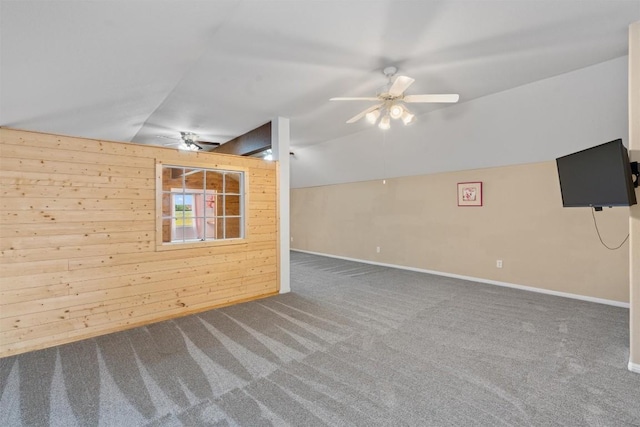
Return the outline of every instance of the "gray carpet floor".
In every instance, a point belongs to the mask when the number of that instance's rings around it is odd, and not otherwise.
[[[40,351],[0,359],[0,426],[326,426],[640,426],[640,375],[628,372],[628,310],[619,308],[442,277],[315,256],[293,252],[292,257],[292,293],[220,309]]]

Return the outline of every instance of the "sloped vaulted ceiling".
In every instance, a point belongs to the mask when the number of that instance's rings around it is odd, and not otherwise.
[[[385,81],[380,70],[389,64],[417,80],[408,93],[459,93],[462,102],[625,55],[627,50],[627,25],[640,18],[640,0],[530,1],[292,1],[1,1],[0,125],[63,134],[161,145],[180,131],[196,132],[206,140],[224,142],[279,116],[290,117],[292,147],[311,145],[366,129],[367,123],[345,124],[345,120],[363,108],[360,104],[328,102],[331,96],[371,96]],[[419,105],[415,113],[425,114],[438,106]]]

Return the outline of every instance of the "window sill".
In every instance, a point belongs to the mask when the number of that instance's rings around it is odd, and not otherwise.
[[[247,244],[247,238],[239,238],[237,239],[216,240],[206,241],[198,241],[190,243],[173,243],[165,242],[156,245],[156,251],[178,250],[185,249],[192,249],[212,247],[222,246],[237,245]]]

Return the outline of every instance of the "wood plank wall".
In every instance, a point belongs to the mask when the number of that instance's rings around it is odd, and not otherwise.
[[[165,319],[273,294],[278,291],[277,218],[277,187],[276,164],[258,159],[207,153],[181,152],[174,149],[60,136],[0,128],[0,351],[2,357],[112,332]],[[248,180],[246,238],[241,243],[173,250],[156,251],[156,162],[177,165],[192,163],[213,168],[246,168]]]

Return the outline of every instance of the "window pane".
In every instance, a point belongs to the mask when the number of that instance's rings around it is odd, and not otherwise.
[[[206,239],[212,240],[217,238],[216,219],[216,218],[211,217],[213,218],[207,218],[206,223],[205,221],[206,226],[205,227]]]
[[[241,211],[240,206],[240,196],[230,196],[228,194],[225,198],[225,216],[239,216]]]
[[[180,217],[185,216],[185,212],[193,213],[194,206],[193,208],[194,202],[193,195],[180,193],[174,193],[173,197],[174,203],[174,212],[176,217]],[[186,214],[186,216],[194,216],[190,214]]]
[[[223,239],[225,238],[224,231],[224,218],[222,217],[216,217],[216,228],[215,226],[216,232],[216,238],[219,239]]]
[[[214,213],[215,216],[223,216],[224,208],[224,198],[222,195],[218,195],[212,198],[216,199],[215,200]]]
[[[194,226],[194,239],[200,240],[204,240],[205,228],[205,219],[202,217],[195,217],[193,218]]]
[[[192,211],[183,211],[183,217],[175,217],[175,239],[180,241],[183,240],[194,240],[198,238],[197,234],[196,223],[194,216]]]
[[[209,190],[218,192],[222,192],[223,188],[223,173],[215,171],[208,170],[206,173],[206,190],[209,191]]]
[[[200,192],[204,190],[204,171],[201,169],[185,169],[184,180],[185,178],[185,189],[189,192],[189,190],[196,190]]]
[[[215,195],[216,194],[208,192],[210,193],[203,194],[204,200],[204,206],[203,204],[204,211],[204,215],[202,216],[209,217],[215,216],[215,208],[216,202]]]
[[[168,217],[173,215],[172,211],[172,207],[171,200],[172,196],[171,193],[163,193],[162,198],[162,216],[164,217]]]
[[[172,229],[172,242],[183,242],[184,240],[184,227],[180,226],[178,226]]]
[[[184,169],[182,168],[164,167],[162,177],[163,175],[163,191],[171,191],[172,188],[182,188],[182,177]]]
[[[192,200],[192,209],[194,217],[202,217],[206,216],[205,211],[206,208],[204,195],[201,191],[200,193],[189,193],[189,200]]]
[[[240,194],[241,174],[239,173],[227,172],[225,178],[225,187],[224,192],[234,194]]]
[[[241,218],[225,218],[226,229],[226,233],[225,235],[227,239],[234,238],[241,238]]]
[[[165,242],[171,242],[171,228],[172,220],[171,218],[167,218],[162,220],[162,241]]]

